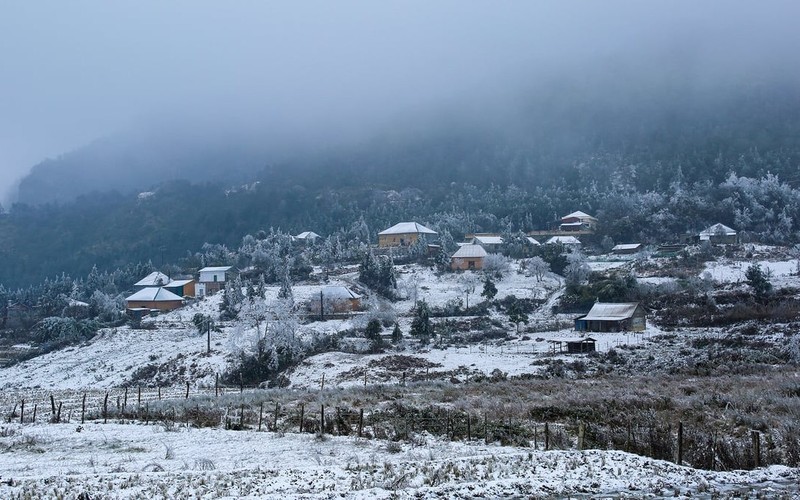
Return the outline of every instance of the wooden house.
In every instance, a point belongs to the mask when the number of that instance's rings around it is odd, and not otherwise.
[[[601,303],[597,302],[591,309],[588,314],[575,319],[575,330],[587,332],[599,332],[644,331],[646,327],[646,310],[638,303]]]
[[[378,247],[392,247],[409,246],[415,244],[423,234],[428,238],[434,238],[439,234],[434,231],[416,222],[402,222],[378,233]]]
[[[232,266],[218,266],[214,267],[206,267],[199,270],[199,278],[196,287],[196,295],[199,297],[216,293],[225,288],[225,283],[230,280],[230,276],[232,271]]]
[[[738,233],[733,229],[720,223],[717,223],[707,228],[699,233],[699,241],[708,241],[713,244],[734,244],[738,243]]]
[[[180,280],[173,280],[166,284],[163,288],[181,297],[195,297],[196,293],[196,281],[193,279],[182,279]]]
[[[467,244],[461,246],[451,257],[451,270],[475,270],[482,269],[487,252],[481,245],[473,244]]]
[[[156,309],[160,311],[168,311],[176,309],[180,307],[184,304],[184,299],[162,287],[147,287],[126,298],[126,307],[129,309]]]
[[[598,220],[594,217],[581,211],[575,211],[561,218],[559,226],[559,230],[567,232],[584,231],[593,231],[596,227]]]

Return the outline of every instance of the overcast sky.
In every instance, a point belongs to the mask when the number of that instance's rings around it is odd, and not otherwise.
[[[549,1],[441,1],[285,2],[45,1],[18,0],[0,3],[0,194],[5,204],[11,187],[32,165],[128,127],[170,119],[192,123],[202,121],[246,126],[270,124],[300,135],[313,129],[315,138],[339,134],[368,134],[373,125],[389,117],[513,94],[533,81],[561,73],[578,74],[587,65],[662,58],[675,53],[698,79],[726,78],[732,73],[780,71],[798,65],[800,2],[792,1]]]

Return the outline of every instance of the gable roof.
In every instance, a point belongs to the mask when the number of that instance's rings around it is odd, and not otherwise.
[[[621,250],[632,250],[641,248],[642,244],[638,243],[635,243],[631,244],[621,244],[615,245],[612,249],[612,251]]]
[[[594,217],[584,212],[580,211],[575,211],[563,217],[562,218],[562,219],[573,218],[586,218],[595,219]]]
[[[154,302],[177,301],[182,301],[183,298],[161,287],[147,287],[126,298],[125,301],[139,301]]]
[[[231,266],[218,266],[214,267],[205,267],[199,270],[198,272],[225,272],[231,269],[233,267]]]
[[[184,279],[182,280],[175,280],[171,281],[165,285],[163,286],[168,287],[182,287],[194,281],[193,279]]]
[[[531,237],[527,237],[527,241],[531,244],[535,246],[540,245],[540,242],[537,240]]]
[[[481,245],[475,244],[462,245],[450,258],[482,258],[487,256],[487,252]]]
[[[500,236],[475,236],[473,239],[473,243],[481,244],[496,245],[501,245],[503,242],[503,238]]]
[[[700,237],[707,237],[720,235],[733,236],[738,233],[733,229],[720,223],[717,223],[707,228],[699,233]]]
[[[339,285],[340,286],[332,285],[323,287],[321,291],[322,295],[325,299],[341,300],[358,299],[362,297],[351,290],[347,287]]]
[[[434,231],[416,222],[401,222],[389,228],[378,233],[379,235],[402,234],[439,234]]]
[[[588,320],[596,320],[617,321],[631,318],[639,305],[638,301],[633,303],[595,303],[587,315],[579,319]]]
[[[134,284],[134,286],[161,286],[166,284],[170,282],[170,278],[165,274],[156,271],[151,273],[141,280]]]
[[[300,240],[311,239],[315,239],[320,237],[321,236],[312,231],[304,231],[295,236],[296,239],[302,239]]]

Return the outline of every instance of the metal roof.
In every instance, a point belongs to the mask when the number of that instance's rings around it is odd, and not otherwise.
[[[581,211],[575,211],[563,217],[562,218],[562,219],[573,218],[586,218],[595,219],[594,217]]]
[[[151,302],[174,301],[183,301],[182,297],[160,287],[147,287],[126,298],[125,301],[142,301]]]
[[[218,266],[214,267],[205,267],[199,270],[199,272],[225,272],[231,269],[233,267],[231,266]]]
[[[452,256],[452,258],[482,258],[487,256],[487,252],[483,247],[477,244],[468,244],[460,247]]]
[[[576,237],[572,236],[554,236],[547,240],[546,244],[550,244],[561,243],[567,245],[579,245],[582,243]]]
[[[473,243],[482,244],[495,245],[499,245],[503,243],[503,240],[501,236],[475,236],[473,239]]]
[[[642,245],[639,243],[636,243],[632,244],[619,244],[614,246],[612,250],[631,250],[640,248]]]
[[[378,233],[379,235],[402,234],[439,234],[434,231],[416,222],[401,222],[385,230]]]
[[[720,223],[717,223],[707,228],[698,234],[702,237],[707,236],[707,237],[720,235],[733,236],[738,233],[733,229]]]
[[[169,282],[170,278],[165,274],[156,271],[151,273],[141,280],[134,284],[134,286],[161,286]]]
[[[631,318],[639,304],[638,302],[635,303],[595,303],[592,308],[586,316],[578,318],[584,320],[594,320],[617,321]]]
[[[337,286],[333,285],[331,286],[326,286],[322,288],[321,292],[324,298],[329,299],[342,300],[353,299],[357,299],[362,297],[348,288],[344,286]]]
[[[533,245],[540,245],[540,242],[537,240],[531,237],[527,237],[528,242]]]
[[[173,287],[184,286],[194,281],[193,279],[185,279],[181,280],[174,280],[163,286],[168,287]]]
[[[300,240],[309,239],[315,239],[320,237],[321,236],[312,231],[304,231],[294,237],[297,239],[302,239]]]

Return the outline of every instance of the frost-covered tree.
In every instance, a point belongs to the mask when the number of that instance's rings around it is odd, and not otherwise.
[[[477,286],[480,281],[478,277],[471,272],[467,272],[460,276],[457,282],[457,287],[458,291],[466,296],[466,310],[469,310],[469,296],[474,293]]]
[[[752,290],[755,297],[759,300],[764,300],[772,289],[772,285],[769,280],[767,275],[758,264],[751,264],[746,270],[745,275],[748,284]]]
[[[574,287],[584,282],[588,279],[590,273],[590,269],[583,254],[579,252],[573,252],[567,255],[567,265],[564,271],[565,280],[568,287]]]
[[[433,335],[433,328],[430,319],[430,313],[427,301],[421,300],[416,309],[414,318],[411,325],[410,334],[412,336],[418,338],[421,344],[427,344]]]
[[[484,281],[483,291],[482,289],[481,295],[490,301],[497,295],[498,291],[494,283],[491,278],[487,276]]]
[[[524,264],[527,274],[536,278],[537,282],[541,282],[544,276],[546,276],[550,271],[550,266],[546,261],[537,255],[526,260]]]

